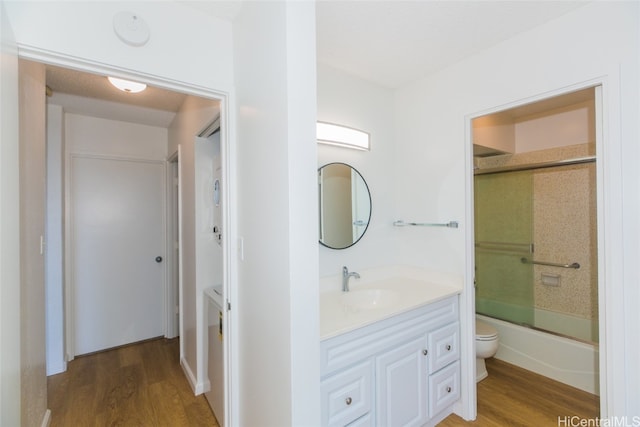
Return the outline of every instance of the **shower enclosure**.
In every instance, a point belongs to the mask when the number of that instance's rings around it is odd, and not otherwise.
[[[574,162],[521,167],[516,170],[477,170],[475,178],[475,205],[476,313],[590,343],[598,343],[596,196],[595,161],[591,158]]]

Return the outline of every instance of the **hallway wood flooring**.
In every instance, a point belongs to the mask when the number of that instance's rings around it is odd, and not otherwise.
[[[169,426],[174,427],[219,426],[204,396],[194,396],[179,363],[179,340],[157,339],[77,358],[68,364],[67,372],[49,377],[48,389],[49,407],[52,412],[50,427],[129,426]],[[525,426],[538,427],[570,425],[569,418],[574,416],[585,420],[597,418],[599,410],[599,398],[593,395],[495,359],[489,359],[486,364],[490,376],[478,384],[478,415],[475,421],[467,422],[455,415],[448,416],[438,427],[475,426],[500,427]],[[558,422],[559,418],[568,420],[563,424]]]
[[[219,426],[204,396],[194,396],[179,363],[179,340],[156,339],[76,358],[68,364],[67,372],[48,377],[48,405],[52,412],[50,427],[129,426]]]

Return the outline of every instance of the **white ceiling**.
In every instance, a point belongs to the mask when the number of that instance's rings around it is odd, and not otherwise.
[[[395,88],[439,70],[515,35],[551,20],[587,3],[586,1],[475,1],[385,0],[370,1],[364,0],[318,0],[316,7],[317,25],[317,57],[319,62],[388,88]],[[140,106],[146,108],[147,124],[160,126],[168,120],[167,112],[175,112],[185,96],[152,87],[140,94],[127,94],[113,90],[103,77],[47,66],[47,83],[54,92]],[[187,6],[221,19],[232,21],[242,8],[243,0],[220,1],[216,0],[175,0]],[[79,107],[87,113],[88,106]]]
[[[318,61],[387,87],[395,88],[446,67],[462,59],[555,18],[585,4],[584,1],[358,1],[326,1],[320,0],[317,5],[317,53]]]
[[[389,88],[395,88],[446,67],[464,58],[560,16],[590,2],[585,0],[503,0],[497,1],[474,0],[317,0],[316,7],[317,39],[317,61]],[[204,0],[196,1],[176,0],[210,15],[227,20],[233,20],[242,7],[243,0],[220,1],[216,0]]]

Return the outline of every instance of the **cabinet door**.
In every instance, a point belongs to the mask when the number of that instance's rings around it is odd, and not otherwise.
[[[427,407],[427,389],[426,358],[423,351],[426,347],[426,335],[414,339],[403,345],[382,354],[376,358],[376,425],[386,427],[390,426],[397,427],[421,426],[428,420]]]

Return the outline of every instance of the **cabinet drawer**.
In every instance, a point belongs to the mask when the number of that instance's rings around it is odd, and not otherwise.
[[[456,362],[429,377],[429,416],[433,417],[453,403],[460,397],[460,363]]]
[[[372,394],[372,376],[373,364],[371,360],[346,369],[338,374],[328,377],[321,382],[321,396],[322,426],[344,426],[366,414],[371,410]]]
[[[433,373],[446,366],[452,362],[458,360],[460,352],[459,347],[459,324],[456,322],[431,332],[428,337],[429,361],[429,373]]]

